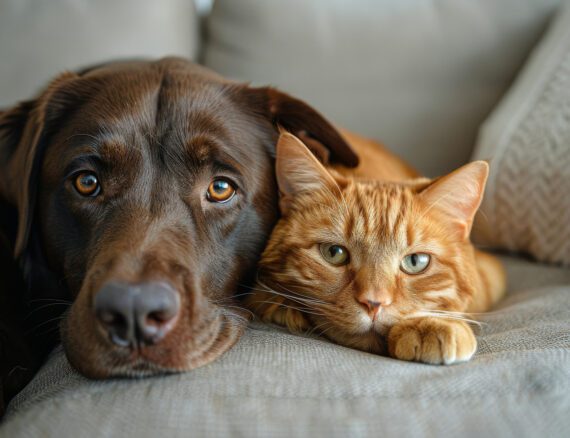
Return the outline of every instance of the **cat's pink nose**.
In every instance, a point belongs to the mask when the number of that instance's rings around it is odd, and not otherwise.
[[[368,293],[360,295],[356,298],[357,302],[365,308],[372,319],[374,320],[381,309],[388,306],[392,303],[392,298],[385,293],[377,292],[379,293]]]
[[[374,320],[380,309],[381,305],[379,302],[369,300],[365,299],[364,300],[358,299],[358,301],[367,311],[372,319]]]

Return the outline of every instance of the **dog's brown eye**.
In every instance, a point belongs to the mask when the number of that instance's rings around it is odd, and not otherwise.
[[[208,188],[207,195],[207,199],[212,202],[223,203],[228,201],[234,196],[236,191],[234,187],[231,182],[226,179],[218,178],[211,182]]]
[[[97,177],[94,173],[90,172],[83,172],[78,174],[75,178],[74,183],[75,188],[80,195],[84,196],[96,196],[100,191],[100,186]]]

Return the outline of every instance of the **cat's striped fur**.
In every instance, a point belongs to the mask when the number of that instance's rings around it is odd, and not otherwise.
[[[468,240],[473,216],[480,202],[487,173],[487,163],[476,162],[434,182],[424,178],[405,179],[414,172],[399,163],[401,171],[391,173],[392,182],[370,177],[373,170],[362,171],[362,167],[351,173],[342,169],[325,169],[294,135],[283,133],[278,144],[277,175],[282,194],[281,205],[283,215],[274,230],[261,260],[257,285],[247,300],[248,306],[264,320],[287,326],[292,331],[314,330],[340,344],[372,352],[387,353],[399,359],[448,364],[469,359],[476,350],[476,340],[465,314],[484,311],[500,298],[505,288],[502,267],[494,257],[476,250]],[[413,253],[428,253],[432,259],[424,273],[408,275],[400,267],[402,257]],[[349,263],[335,267],[325,260],[319,248],[322,243],[340,244],[350,252]],[[367,303],[381,304],[373,311]]]

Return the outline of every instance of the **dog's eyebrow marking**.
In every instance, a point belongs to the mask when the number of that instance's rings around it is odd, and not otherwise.
[[[197,163],[203,163],[208,160],[211,156],[212,147],[212,143],[214,143],[209,136],[205,135],[197,135],[192,138],[186,142],[185,148],[186,152],[192,161],[194,161]]]
[[[187,160],[195,166],[211,166],[215,169],[221,171],[227,171],[238,174],[240,174],[247,163],[240,163],[235,157],[224,150],[219,143],[219,140],[215,140],[207,135],[199,135],[194,137],[186,143]]]
[[[104,135],[99,136],[85,133],[76,133],[66,138],[66,143],[77,137],[86,137],[93,140],[92,142],[91,140],[81,145],[97,153],[107,156],[123,156],[132,152],[132,148],[126,146],[123,141],[114,139],[112,136]]]
[[[142,159],[141,152],[138,147],[132,147],[126,144],[122,141],[110,140],[102,142],[99,148],[99,154],[103,162],[107,163],[111,168],[122,169],[127,169],[137,165],[140,159]]]
[[[132,154],[132,149],[126,147],[123,143],[116,141],[105,141],[100,145],[99,149],[101,156],[105,159],[123,159]]]
[[[97,143],[90,142],[79,145],[73,149],[75,153],[88,154],[98,157],[101,161],[110,165],[119,167],[131,164],[137,158],[138,154],[137,149],[128,147],[121,141],[107,140],[101,139],[89,134],[82,134],[78,136],[85,136],[98,140]]]

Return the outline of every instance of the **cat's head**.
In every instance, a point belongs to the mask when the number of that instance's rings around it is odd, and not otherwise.
[[[471,163],[443,177],[433,180],[422,179],[406,183],[392,183],[349,179],[327,169],[313,156],[302,142],[291,134],[283,133],[278,143],[276,169],[282,217],[274,230],[260,263],[259,286],[289,296],[288,300],[279,302],[290,309],[283,323],[299,326],[299,318],[307,319],[309,325],[341,344],[376,352],[382,352],[382,337],[393,324],[406,318],[425,316],[442,311],[465,311],[479,280],[474,261],[474,250],[468,238],[475,213],[480,204],[488,171],[487,163],[480,161]],[[262,314],[272,307],[262,303],[258,308]]]

